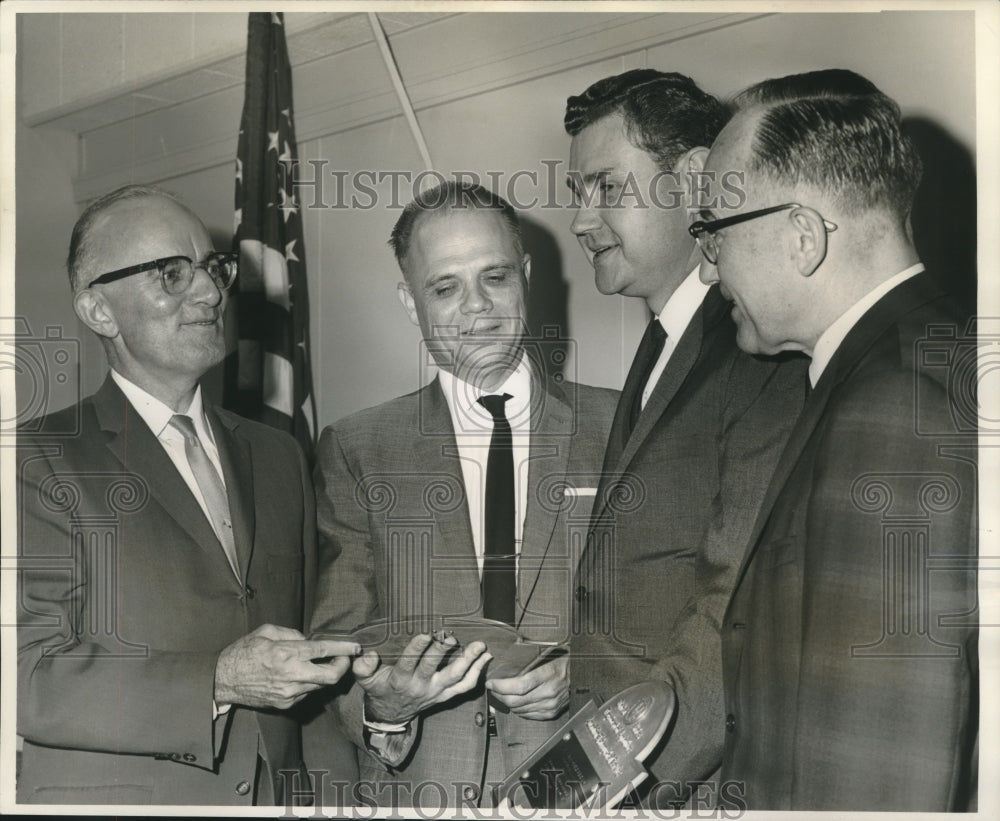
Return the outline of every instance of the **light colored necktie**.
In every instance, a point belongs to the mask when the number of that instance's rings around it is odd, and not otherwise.
[[[203,496],[208,509],[212,526],[223,548],[234,574],[239,577],[237,557],[228,501],[225,488],[217,471],[205,452],[195,430],[192,419],[185,415],[178,414],[171,417],[170,424],[184,436],[186,458]]]

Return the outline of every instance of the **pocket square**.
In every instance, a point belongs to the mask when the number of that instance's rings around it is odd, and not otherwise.
[[[597,487],[566,487],[563,492],[565,497],[596,496],[597,491]]]

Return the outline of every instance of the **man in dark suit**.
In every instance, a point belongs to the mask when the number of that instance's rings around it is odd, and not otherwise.
[[[399,217],[391,241],[405,280],[399,287],[400,300],[438,367],[438,376],[422,389],[336,422],[321,434],[316,480],[322,574],[311,629],[339,633],[380,617],[481,616],[507,621],[529,639],[564,643],[568,635],[573,532],[584,530],[617,393],[573,383],[547,370],[544,341],[537,345],[524,339],[525,306],[531,259],[523,250],[518,217],[507,201],[479,186],[448,183],[419,196]],[[477,660],[464,681],[437,666],[441,649],[428,660],[379,666],[376,652],[367,653],[353,664],[358,684],[335,705],[347,732],[360,749],[361,787],[383,806],[491,805],[491,790],[553,733],[568,702],[567,660],[564,655],[519,675],[494,676],[487,665],[485,686],[476,679],[488,655],[477,641],[464,650]],[[509,473],[505,487],[493,484],[495,439],[500,428],[489,397],[499,397],[506,413]],[[497,560],[508,560],[508,585],[497,590]],[[510,496],[505,525],[493,510],[497,499]],[[506,555],[496,556],[491,545],[506,531]],[[430,639],[418,636],[410,655],[424,653]]]
[[[702,269],[705,282],[717,282],[732,308],[742,349],[767,354],[796,349],[812,357],[808,375],[811,391],[765,496],[722,630],[727,719],[723,779],[743,785],[743,805],[752,810],[967,810],[975,798],[977,722],[976,457],[975,341],[967,337],[969,322],[923,271],[912,243],[908,219],[922,164],[901,129],[899,107],[864,78],[844,70],[827,70],[766,81],[739,95],[739,111],[713,145],[707,168],[716,172],[737,169],[745,174],[746,200],[730,211],[711,204],[692,227],[711,266]]]
[[[223,311],[237,269],[234,255],[216,253],[202,223],[176,200],[155,189],[129,185],[99,199],[84,212],[73,231],[68,265],[77,316],[100,337],[112,371],[98,392],[72,407],[30,424],[19,433],[18,733],[25,738],[17,798],[31,803],[220,804],[285,803],[282,773],[302,770],[298,724],[281,712],[312,690],[339,681],[357,647],[346,643],[306,641],[299,629],[311,600],[308,582],[314,572],[315,530],[312,488],[301,453],[291,437],[209,405],[202,397],[198,379],[224,356]],[[327,665],[312,660],[335,656]]]
[[[802,401],[802,362],[761,361],[740,352],[735,343],[735,327],[719,291],[698,281],[700,254],[688,231],[688,205],[703,183],[701,172],[708,146],[726,121],[725,108],[683,75],[644,69],[606,78],[568,100],[564,125],[571,138],[569,177],[578,209],[571,226],[593,267],[599,292],[643,298],[653,317],[629,371],[607,445],[602,477],[576,585],[571,680],[576,698],[604,700],[625,687],[647,679],[666,680],[677,692],[676,717],[663,746],[647,762],[653,776],[645,782],[643,801],[658,807],[684,801],[695,781],[711,780],[721,762],[723,739],[719,724],[723,715],[719,626],[763,491]],[[702,787],[700,801],[713,801],[719,786]]]

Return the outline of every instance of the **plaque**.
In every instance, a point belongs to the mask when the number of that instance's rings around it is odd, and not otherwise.
[[[565,651],[565,644],[532,641],[523,637],[510,625],[498,621],[472,617],[429,616],[393,620],[381,619],[367,623],[349,633],[338,634],[318,633],[312,637],[357,641],[364,651],[371,649],[379,653],[381,661],[386,664],[393,664],[401,658],[409,641],[415,636],[422,633],[437,635],[448,632],[458,640],[457,650],[475,641],[483,641],[493,657],[487,668],[487,679],[512,677],[528,671],[553,655]]]
[[[674,710],[675,700],[672,688],[663,681],[646,681],[623,690],[599,707],[593,701],[579,711],[496,789],[495,802],[502,809],[594,809],[604,811],[615,806],[649,775],[643,763],[662,737]]]

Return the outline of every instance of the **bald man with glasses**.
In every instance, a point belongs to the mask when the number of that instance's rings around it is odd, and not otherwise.
[[[225,354],[223,316],[229,288],[237,276],[237,257],[215,251],[203,223],[175,199],[151,187],[127,186],[98,199],[84,213],[73,230],[68,265],[76,314],[102,343],[111,371],[100,390],[78,404],[22,427],[18,437],[19,542],[18,651],[18,733],[26,739],[16,795],[23,804],[284,804],[284,776],[303,772],[299,726],[285,711],[312,690],[338,682],[358,648],[350,642],[306,641],[299,628],[311,605],[315,536],[313,492],[302,455],[292,437],[209,405],[198,382]]]

